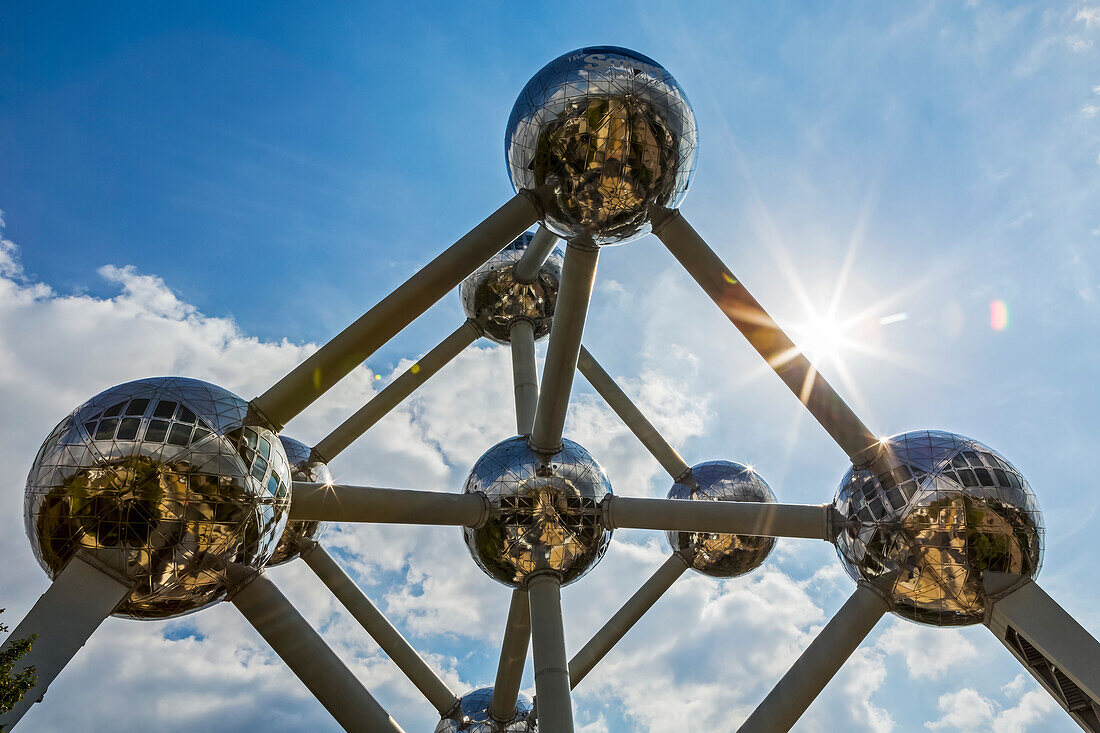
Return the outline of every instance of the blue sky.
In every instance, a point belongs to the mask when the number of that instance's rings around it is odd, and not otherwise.
[[[820,366],[878,433],[942,427],[983,440],[1011,458],[1032,479],[1050,532],[1041,584],[1093,632],[1100,633],[1091,460],[1100,437],[1096,367],[1100,346],[1100,4],[1074,2],[881,4],[379,4],[318,8],[313,4],[144,6],[10,5],[0,21],[0,205],[4,220],[0,291],[0,404],[10,481],[1,488],[4,605],[18,618],[46,586],[21,533],[20,492],[37,444],[67,411],[113,382],[168,372],[210,379],[251,398],[510,196],[501,138],[514,97],[539,66],[569,49],[592,44],[626,45],[659,60],[677,77],[694,105],[701,136],[698,171],[682,210],[764,305],[795,333],[835,298],[840,316],[868,313],[848,336],[856,344]],[[753,463],[784,501],[824,503],[845,471],[844,458],[653,237],[604,251],[585,341],[692,463],[721,458]],[[672,709],[715,730],[734,728],[852,589],[830,547],[783,542],[765,569],[741,581],[682,580],[578,691],[578,718],[590,730],[664,730]],[[109,622],[37,709],[39,730],[63,729],[86,704],[131,690],[121,730],[244,730],[262,714],[271,730],[333,725],[227,606],[167,625]],[[856,730],[1073,730],[986,631],[929,631],[889,619],[807,715],[803,730],[825,730],[838,721]],[[453,531],[351,528],[329,539],[398,624],[462,688],[490,682],[508,592],[479,574]],[[483,342],[333,465],[341,481],[456,490],[476,457],[509,430],[506,353]],[[271,573],[410,730],[432,725],[430,711],[299,567]],[[316,440],[398,370],[458,326],[462,311],[450,295],[375,355],[355,376],[288,428],[302,440]],[[632,592],[664,556],[656,534],[620,532],[604,564],[565,595],[572,651]],[[605,464],[619,494],[664,495],[668,480],[581,383],[569,430]],[[1007,305],[1007,328],[990,327],[991,302]],[[167,665],[172,679],[133,672]]]

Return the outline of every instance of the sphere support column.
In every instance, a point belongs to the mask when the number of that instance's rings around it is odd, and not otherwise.
[[[441,715],[446,715],[458,704],[459,699],[447,686],[401,634],[377,608],[324,548],[320,545],[316,545],[302,555],[302,559],[348,611],[352,615]]]
[[[512,361],[517,431],[517,435],[530,435],[533,424],[539,396],[538,378],[533,325],[528,319],[518,319],[510,326],[510,349]]]
[[[540,733],[573,733],[573,726],[568,665],[566,656],[560,594],[560,581],[554,573],[541,572],[528,579],[527,584],[530,607],[533,658],[536,693],[536,707]]]
[[[35,667],[38,683],[26,692],[9,712],[0,713],[0,729],[10,730],[34,703],[42,699],[51,683],[92,634],[129,592],[130,588],[101,570],[74,556],[14,630],[10,634],[0,650],[7,650],[13,642],[37,635],[28,653],[17,662],[15,671],[31,666]]]
[[[586,349],[582,345],[578,360],[579,371],[675,481],[688,472],[689,467],[671,445],[665,440],[651,423]]]
[[[514,589],[512,593],[508,617],[501,649],[493,695],[489,708],[490,716],[496,720],[507,721],[513,717],[516,711],[516,704],[531,637],[530,601],[526,590]]]
[[[778,683],[739,729],[739,733],[773,733],[790,729],[887,611],[888,607],[882,596],[865,583],[860,583],[854,593],[822,630]]]
[[[252,402],[252,407],[276,428],[280,428],[307,407],[486,261],[540,218],[541,210],[537,193],[522,191],[388,295],[366,313]]]
[[[753,502],[705,502],[677,499],[654,499],[616,496],[607,497],[602,503],[605,526],[609,529],[625,528],[714,533],[833,540],[836,512],[831,505],[806,505]]]
[[[567,247],[562,274],[562,280],[551,329],[539,398],[529,444],[533,449],[543,453],[553,453],[560,450],[568,403],[577,366],[584,326],[597,268],[599,250],[592,245],[585,247],[570,241]]]
[[[605,624],[573,658],[569,664],[570,685],[573,689],[594,667],[626,634],[688,568],[688,561],[678,553],[673,553],[634,594]]]
[[[996,586],[1014,582],[1019,586],[994,601],[985,621],[986,625],[1084,730],[1100,732],[1100,643],[1075,620],[1034,581],[1026,580],[1020,585],[1019,577],[986,571],[983,577],[986,590],[996,593]]]
[[[393,381],[380,391],[361,408],[324,438],[314,447],[313,452],[318,459],[328,463],[429,379],[479,338],[480,332],[476,324],[468,320]]]
[[[805,406],[829,434],[857,465],[868,462],[867,452],[878,444],[878,439],[849,407],[769,315],[679,212],[655,209],[652,213],[655,234],[698,284]]]
[[[489,510],[485,496],[477,494],[465,494],[311,483],[295,482],[292,489],[290,520],[409,524],[477,527],[487,519]]]
[[[539,226],[530,244],[520,260],[516,265],[514,271],[514,276],[517,282],[526,283],[534,282],[538,276],[541,267],[553,250],[559,238],[543,226]]]
[[[262,575],[256,575],[230,599],[277,654],[346,731],[357,733],[403,733],[402,729],[384,710],[274,584]]]

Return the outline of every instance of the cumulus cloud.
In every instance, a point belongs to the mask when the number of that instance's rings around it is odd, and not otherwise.
[[[898,619],[890,620],[887,630],[880,636],[876,646],[886,653],[900,656],[904,660],[911,678],[933,679],[941,677],[957,666],[974,662],[979,654],[970,641],[949,629],[941,629],[918,625]]]
[[[926,723],[927,728],[933,730],[958,730],[962,731],[993,730],[1014,733],[1030,730],[1057,708],[1056,703],[1031,680],[1021,675],[1002,689],[1007,696],[1016,701],[1015,705],[1005,706],[982,695],[972,688],[967,687],[957,691],[945,693],[939,698],[937,706],[942,715],[939,719]]]

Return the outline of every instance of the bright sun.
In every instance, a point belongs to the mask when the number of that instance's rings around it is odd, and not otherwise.
[[[793,339],[807,357],[816,365],[825,361],[832,362],[839,361],[843,353],[853,345],[849,335],[852,324],[833,317],[813,314],[804,325],[792,328]]]

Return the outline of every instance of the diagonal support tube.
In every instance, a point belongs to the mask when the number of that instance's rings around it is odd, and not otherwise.
[[[806,407],[829,434],[858,466],[868,462],[869,456],[865,452],[877,445],[878,439],[842,399],[789,338],[678,211],[660,209],[652,212],[655,233],[673,255]]]
[[[579,356],[578,367],[579,371],[675,481],[688,472],[689,467],[675,450],[661,435],[612,378],[599,364],[582,345]]]
[[[537,712],[540,733],[573,733],[573,725],[568,667],[566,656],[560,593],[560,582],[556,575],[544,571],[527,579],[527,589],[530,605],[531,629]]]
[[[92,634],[129,592],[130,588],[76,556],[69,562],[6,640],[0,651],[6,651],[13,642],[37,635],[27,653],[15,663],[15,672],[30,666],[35,667],[37,682],[9,711],[0,713],[0,730],[10,730],[34,703],[42,699],[51,683]]]
[[[493,255],[498,252],[540,218],[541,210],[536,192],[523,190],[467,234],[416,273],[367,312],[252,402],[251,407],[278,430],[307,407]]]
[[[832,505],[808,505],[750,502],[636,498],[610,495],[602,501],[604,524],[609,530],[622,528],[731,534],[832,540],[837,522]]]
[[[517,319],[510,327],[510,347],[513,371],[517,431],[517,435],[530,435],[537,405],[539,393],[533,324],[527,319]]]
[[[360,409],[336,428],[313,448],[315,458],[328,463],[435,374],[480,337],[480,330],[473,321],[468,320],[378,393]]]
[[[552,252],[559,238],[543,226],[539,226],[530,244],[514,267],[513,275],[518,283],[530,283],[535,281],[543,264]]]
[[[529,601],[527,591],[520,589],[516,589],[512,592],[509,610],[492,697],[488,710],[491,718],[503,722],[511,720],[515,714],[518,695],[531,637],[531,621]]]
[[[988,571],[982,574],[987,590],[996,592],[989,586],[1014,580],[1018,587],[992,603],[985,624],[1084,730],[1100,732],[1100,643],[1033,581]]]
[[[292,489],[290,520],[438,525],[480,527],[488,517],[488,503],[484,495],[479,493],[463,494],[299,482],[294,482]]]
[[[570,242],[567,246],[563,267],[562,277],[548,344],[540,393],[529,443],[534,450],[551,454],[560,450],[569,399],[578,359],[584,326],[595,277],[599,252],[598,248],[589,248]]]
[[[739,729],[739,733],[774,733],[790,729],[868,634],[889,608],[880,594],[865,583],[860,583],[854,593],[822,630],[778,683]]]
[[[401,634],[376,607],[326,550],[318,544],[300,556],[341,603],[442,716],[448,714],[459,702],[459,698],[447,686]]]
[[[272,582],[262,574],[256,576],[234,595],[231,601],[318,700],[332,715],[345,731],[357,733],[403,733],[402,729],[384,710]]]
[[[573,658],[569,664],[570,685],[573,689],[592,669],[625,635],[688,568],[688,562],[678,553],[674,553],[634,594],[605,624]]]

